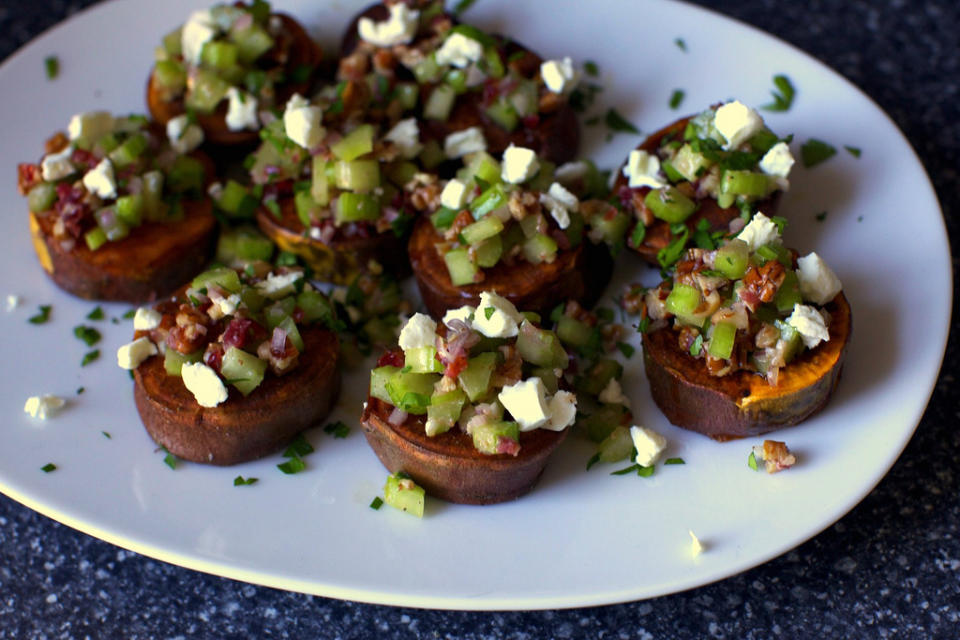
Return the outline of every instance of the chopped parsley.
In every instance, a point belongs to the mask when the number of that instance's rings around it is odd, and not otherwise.
[[[83,394],[85,391],[85,387],[82,386],[77,388],[76,394],[79,395]]]
[[[415,216],[406,212],[405,210],[401,210],[398,215],[390,224],[394,235],[398,237],[405,237],[410,230],[415,220]]]
[[[592,106],[598,94],[603,91],[603,87],[594,83],[583,83],[570,94],[569,103],[572,108],[579,113],[584,113]]]
[[[494,307],[490,306],[484,308],[484,314],[486,319],[489,320],[495,312],[496,310]]]
[[[384,503],[383,499],[377,496],[370,503],[369,507],[374,510],[379,510]]]
[[[673,240],[665,247],[658,252],[657,257],[659,263],[662,269],[667,269],[679,260],[686,246],[689,235],[689,231],[685,226],[680,233],[675,235]]]
[[[300,457],[311,453],[315,450],[302,434],[300,434],[295,438],[284,452],[282,457],[293,458]]]
[[[112,435],[109,432],[105,431],[101,431],[102,435],[106,438],[108,439],[112,439]]]
[[[136,309],[130,309],[121,316],[124,319],[133,319],[136,313]]]
[[[105,315],[102,307],[99,305],[86,315],[87,320],[100,320],[104,319]]]
[[[306,465],[302,459],[298,457],[292,457],[287,461],[277,465],[277,468],[285,474],[292,475],[305,470]]]
[[[176,469],[178,462],[178,458],[168,451],[165,447],[161,447],[161,450],[166,453],[163,462],[171,469]]]
[[[636,326],[638,333],[646,333],[647,329],[648,329],[651,322],[649,317],[645,317],[640,320]]]
[[[326,425],[323,429],[325,433],[333,435],[336,438],[346,438],[350,430],[348,426],[343,421],[338,421]]]
[[[627,343],[623,342],[617,342],[617,347],[624,356],[629,359],[635,352],[635,348],[631,345]]]
[[[41,467],[42,472],[49,473],[57,469],[56,465],[52,463],[48,463]]]
[[[589,459],[586,466],[586,470],[590,470],[596,463],[600,461],[600,454],[601,453],[597,452]]]
[[[60,69],[60,65],[58,57],[54,55],[44,58],[44,66],[47,80],[52,80],[58,77]]]
[[[757,471],[758,469],[758,463],[754,452],[752,450],[748,457],[747,464],[752,470]]]
[[[669,458],[664,461],[664,465],[684,465],[685,461],[683,458],[675,457],[673,458]]]
[[[671,109],[677,109],[681,104],[685,96],[685,92],[681,89],[675,89],[672,93],[669,101],[669,105]]]
[[[860,148],[851,146],[849,145],[845,145],[844,148],[851,155],[857,158],[861,158],[862,151]]]
[[[680,37],[676,37],[678,38],[675,38],[674,43],[678,48],[685,52],[687,51],[687,46],[684,39]]]
[[[84,355],[81,361],[81,367],[87,366],[89,364],[97,360],[100,356],[100,349],[94,349],[84,354]]]
[[[101,335],[99,331],[95,328],[83,325],[79,325],[73,328],[74,336],[85,343],[88,347],[93,345],[100,341]]]
[[[700,355],[703,348],[703,334],[698,334],[689,349],[690,356],[697,357]]]
[[[28,322],[35,324],[43,324],[49,321],[52,308],[52,305],[40,305],[38,308],[38,313],[28,318]]]
[[[624,132],[636,134],[640,133],[639,129],[625,118],[618,112],[614,108],[609,108],[606,113],[604,119],[606,125],[612,132]]]
[[[655,466],[644,466],[636,463],[628,467],[613,472],[609,475],[626,475],[634,472],[641,477],[649,477],[653,475],[655,470]]]
[[[773,81],[777,91],[770,91],[775,101],[761,107],[763,110],[781,112],[789,110],[792,105],[793,99],[795,95],[795,89],[787,76],[781,74],[774,76]]]
[[[597,77],[599,74],[599,69],[597,63],[591,60],[586,60],[583,65],[585,73],[589,76],[593,77]]]
[[[801,157],[804,167],[809,168],[815,166],[827,160],[836,154],[836,149],[831,145],[823,141],[812,138],[801,146]]]
[[[452,12],[456,17],[468,10],[477,0],[458,0],[454,7]]]
[[[234,479],[233,484],[235,486],[243,486],[250,485],[254,484],[258,482],[258,478],[255,477],[245,478],[241,475],[239,475]]]
[[[827,211],[823,211],[815,215],[815,219],[819,222],[823,222],[826,218],[828,214],[828,212]]]

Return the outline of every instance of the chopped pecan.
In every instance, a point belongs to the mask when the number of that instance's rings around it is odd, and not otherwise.
[[[522,190],[518,190],[511,193],[508,202],[508,209],[512,217],[518,221],[527,217],[540,211],[539,198],[533,192]]]

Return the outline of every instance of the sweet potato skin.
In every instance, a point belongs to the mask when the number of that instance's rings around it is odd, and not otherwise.
[[[300,330],[306,347],[295,370],[282,377],[269,376],[247,397],[230,386],[228,400],[214,408],[200,407],[179,377],[166,375],[162,356],[151,357],[134,371],[134,399],[145,428],[153,440],[180,459],[215,465],[231,465],[259,458],[278,450],[302,431],[321,422],[335,405],[340,386],[338,363],[339,342],[334,332],[315,326]]]
[[[226,124],[227,103],[223,102],[212,113],[206,114],[196,113],[198,123],[204,131],[206,141],[212,145],[225,147],[253,145],[259,141],[259,132],[249,130],[231,131]],[[283,25],[283,30],[292,40],[292,46],[286,67],[289,71],[301,65],[307,65],[313,68],[320,64],[322,57],[321,49],[298,22],[287,14],[277,13]],[[163,94],[154,83],[154,74],[150,72],[146,88],[146,104],[153,119],[164,125],[170,120],[186,112],[186,107],[182,97],[172,100],[165,100]],[[304,82],[285,85],[277,92],[276,104],[282,108],[286,101],[295,93],[306,95],[309,91],[311,80]]]
[[[412,416],[400,427],[393,426],[387,420],[393,408],[377,398],[369,397],[361,417],[361,423],[368,443],[389,472],[404,471],[430,495],[452,502],[467,504],[491,504],[513,500],[529,492],[540,477],[550,455],[567,436],[568,429],[558,432],[540,429],[520,434],[520,451],[516,457],[507,454],[487,455],[476,450],[469,435],[455,428],[445,433],[430,437],[425,435],[422,417]]]
[[[482,282],[455,287],[450,279],[445,262],[433,245],[443,239],[426,217],[416,221],[408,246],[410,260],[421,296],[430,314],[439,319],[446,310],[467,305],[477,306],[483,291],[495,291],[510,300],[519,310],[548,313],[560,302],[573,299],[588,307],[592,306],[602,294],[612,274],[613,262],[606,245],[593,245],[586,237],[578,247],[558,252],[554,262],[537,264],[522,261],[510,266],[499,264],[484,271],[485,277]]]
[[[684,223],[693,232],[701,220],[707,220],[711,231],[727,231],[731,222],[740,216],[740,210],[735,206],[721,208],[715,199],[708,198],[698,201],[698,208]],[[647,227],[644,239],[639,246],[630,246],[646,261],[656,267],[660,267],[657,257],[658,252],[670,244],[672,237],[669,223],[656,218],[652,225]],[[672,135],[682,139],[684,131],[692,116],[681,119],[665,127],[646,138],[637,148],[654,154],[665,137]],[[778,191],[767,198],[756,203],[757,208],[768,216],[773,216],[778,209],[782,193]],[[612,192],[616,195],[621,189],[628,186],[628,178],[622,174],[625,163],[619,168]],[[650,187],[642,187],[637,190],[644,196],[649,192]],[[630,238],[632,228],[626,235]]]
[[[643,334],[644,363],[653,399],[672,424],[701,433],[719,441],[755,436],[801,422],[824,407],[835,389],[840,376],[852,328],[851,310],[845,296],[841,293],[825,307],[831,315],[830,340],[804,352],[780,371],[778,385],[770,386],[762,376],[742,370],[720,378],[709,375],[702,363],[677,348],[677,334],[671,327]]]
[[[256,220],[261,231],[277,244],[280,249],[291,252],[301,257],[314,272],[314,279],[341,284],[349,284],[358,274],[369,270],[371,261],[378,263],[385,271],[399,278],[409,274],[410,268],[404,249],[404,239],[399,237],[391,230],[366,237],[335,238],[331,243],[327,244],[306,235],[304,227],[296,213],[293,197],[279,199],[280,217],[276,217],[263,206],[257,211]]]

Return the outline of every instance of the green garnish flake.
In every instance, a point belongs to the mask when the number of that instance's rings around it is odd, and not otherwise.
[[[863,215],[859,215],[857,219],[857,222],[862,222],[864,218]]]
[[[659,263],[663,269],[667,269],[679,260],[686,246],[689,235],[689,231],[685,226],[680,233],[675,235],[674,239],[665,247],[658,252],[657,257]]]
[[[664,465],[682,465],[686,464],[684,458],[675,457],[673,458],[669,458],[664,461]]]
[[[606,111],[604,119],[606,125],[612,132],[624,132],[636,134],[640,133],[639,129],[620,114],[615,109],[611,108]]]
[[[496,311],[495,307],[489,306],[484,308],[484,314],[486,319],[489,320],[495,312]]]
[[[267,199],[269,200],[264,200],[262,204],[268,209],[273,216],[279,220],[282,216],[279,204],[276,199]]]
[[[641,477],[649,477],[653,475],[655,471],[655,465],[648,466],[644,466],[636,463],[628,467],[613,472],[609,475],[627,475],[634,472]]]
[[[636,326],[638,333],[646,333],[647,329],[648,329],[651,322],[649,317],[645,317],[640,320]]]
[[[323,429],[325,433],[333,435],[336,438],[346,438],[349,433],[350,429],[342,420],[325,425]]]
[[[703,334],[698,334],[689,348],[689,352],[691,356],[695,357],[699,356],[703,348]]]
[[[101,354],[99,349],[94,349],[84,354],[81,361],[81,367],[84,367],[91,363],[95,361],[99,358]]]
[[[58,56],[52,55],[44,58],[44,66],[47,80],[52,80],[58,77],[60,68]]]
[[[826,218],[828,214],[828,212],[827,211],[823,211],[817,214],[816,213],[815,219],[819,222],[823,222]]]
[[[789,110],[792,105],[792,102],[795,95],[795,89],[787,76],[781,74],[774,76],[773,81],[777,91],[770,91],[775,101],[760,108],[770,111],[781,112]]]
[[[77,325],[73,331],[75,337],[82,341],[88,346],[92,346],[101,340],[101,333],[95,328],[83,325]]]
[[[758,469],[758,463],[754,452],[752,450],[748,457],[747,464],[752,470],[757,471]]]
[[[596,463],[600,461],[600,454],[601,453],[597,452],[589,459],[586,466],[586,470],[589,471]]]
[[[245,486],[254,484],[258,482],[258,478],[255,477],[245,478],[241,475],[238,475],[233,481],[233,486]]]
[[[77,388],[76,394],[79,395],[83,394],[85,391],[85,387],[82,386]]]
[[[391,229],[396,237],[402,237],[406,236],[412,227],[415,220],[415,216],[406,212],[405,210],[401,210],[398,216],[390,222]]]
[[[178,462],[178,458],[167,450],[164,446],[162,449],[166,454],[163,461],[170,469],[176,469]]]
[[[626,475],[635,471],[639,469],[640,465],[634,464],[628,467],[618,470],[614,471],[609,475]]]
[[[782,216],[772,216],[770,219],[776,226],[778,230],[778,233],[782,236],[786,228],[788,222],[786,218]]]
[[[627,343],[623,342],[617,342],[617,347],[624,356],[629,359],[635,352],[635,348],[631,345]]]
[[[38,308],[38,313],[28,318],[28,322],[35,324],[43,324],[49,321],[52,308],[52,305],[40,305]]]
[[[130,309],[121,316],[124,319],[133,319],[136,313],[136,309]]]
[[[282,456],[290,458],[297,458],[314,452],[314,448],[306,439],[302,433],[295,438],[284,452]]]
[[[285,474],[291,475],[303,471],[306,467],[305,461],[298,457],[292,457],[287,461],[277,465],[277,468]]]
[[[112,439],[112,435],[109,432],[105,431],[101,431],[102,435],[106,438],[108,439]]]
[[[687,51],[687,46],[684,39],[680,37],[678,37],[674,40],[674,44],[680,49],[685,52]]]
[[[57,469],[56,465],[52,463],[48,463],[41,467],[42,472],[49,473]]]
[[[849,153],[856,158],[860,158],[863,151],[859,148],[848,145],[845,145],[844,148]]]
[[[370,503],[369,507],[374,510],[378,510],[382,507],[384,503],[383,499],[377,496]]]
[[[595,77],[599,76],[599,68],[596,62],[590,60],[585,61],[583,66],[585,72],[588,76]]]
[[[672,93],[669,101],[669,105],[671,109],[677,109],[681,104],[685,96],[685,92],[680,89],[675,89]]]
[[[477,0],[458,0],[453,9],[452,13],[457,16],[468,10]]]
[[[93,320],[95,321],[104,319],[105,315],[103,310],[101,306],[97,306],[89,313],[85,316],[89,320]]]
[[[814,138],[812,138],[801,146],[801,157],[804,167],[810,168],[819,164],[827,160],[836,154],[836,149],[828,143]]]

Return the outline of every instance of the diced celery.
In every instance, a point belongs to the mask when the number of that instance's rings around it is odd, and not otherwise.
[[[174,193],[188,193],[197,194],[202,193],[205,177],[205,167],[201,161],[190,156],[181,155],[176,158],[167,175],[167,188]]]
[[[136,161],[139,156],[147,149],[148,143],[146,137],[141,134],[134,134],[129,137],[119,146],[109,153],[109,158],[117,170],[123,168]]]
[[[467,366],[459,374],[458,381],[471,402],[475,402],[487,396],[490,390],[490,378],[497,365],[497,352],[482,352],[468,360]]]
[[[183,354],[172,348],[167,348],[164,353],[164,365],[167,375],[176,376],[180,377],[183,364],[188,363],[196,363],[201,361],[204,352],[198,350],[189,354]]]
[[[182,55],[181,42],[182,44],[182,31],[180,27],[166,34],[162,40],[162,45],[167,54],[172,57],[176,57]]]
[[[467,74],[465,70],[459,69],[452,69],[445,74],[444,78],[444,82],[452,88],[457,94],[461,94],[465,92],[467,88],[466,84]]]
[[[792,326],[781,320],[776,320],[774,324],[780,331],[780,339],[786,343],[784,351],[784,359],[788,364],[803,348],[803,344],[802,339],[798,331]]]
[[[201,60],[202,64],[219,70],[231,68],[237,64],[239,51],[237,45],[224,41],[210,41],[205,44],[202,50]]]
[[[322,206],[329,204],[331,195],[330,190],[330,181],[327,173],[328,165],[332,170],[332,164],[324,159],[323,156],[317,155],[312,158],[311,176],[312,174],[310,195],[316,203]]]
[[[798,277],[795,271],[788,269],[783,280],[774,297],[773,302],[779,312],[784,313],[793,309],[795,305],[802,302],[802,296],[800,290]]]
[[[430,216],[430,221],[435,228],[439,230],[447,230],[452,224],[459,212],[456,210],[441,206],[439,209]]]
[[[536,114],[538,110],[538,93],[536,83],[530,80],[519,80],[517,88],[508,95],[509,102],[515,110],[518,116],[523,117]]]
[[[309,229],[315,219],[318,219],[318,215],[320,207],[313,199],[309,191],[304,190],[295,192],[294,201],[296,212],[300,221],[304,227]]]
[[[257,291],[255,287],[247,285],[243,285],[239,294],[242,302],[251,312],[256,313],[260,312],[268,302],[267,298]]]
[[[720,208],[727,208],[732,206],[736,201],[736,195],[731,193],[720,193],[717,197],[717,203]]]
[[[699,290],[695,287],[690,285],[679,283],[674,285],[672,290],[665,300],[665,308],[671,313],[678,316],[690,316],[697,308],[701,302],[701,295]]]
[[[719,322],[713,326],[713,332],[708,345],[707,352],[713,357],[721,359],[729,359],[732,353],[736,335],[736,325],[731,322]]]
[[[162,60],[157,62],[154,67],[153,76],[155,82],[159,88],[171,92],[178,92],[186,87],[187,75],[183,65],[174,60]]]
[[[527,182],[528,189],[537,190],[543,192],[547,192],[554,181],[554,177],[556,165],[548,160],[541,160],[539,169],[535,176]]]
[[[306,323],[318,322],[331,323],[335,316],[333,307],[328,298],[317,290],[305,290],[298,294],[296,298],[296,307],[300,309],[303,313],[303,318]]]
[[[342,160],[335,164],[336,186],[341,189],[345,189],[361,193],[367,193],[379,187],[381,183],[379,165],[378,160],[358,160],[346,161]]]
[[[633,444],[629,429],[624,426],[618,425],[613,430],[598,446],[599,461],[607,463],[620,461],[629,457],[633,448]]]
[[[224,354],[222,360],[220,373],[227,383],[232,385],[245,396],[252,392],[263,380],[267,366],[267,362],[232,345]]]
[[[469,204],[469,208],[475,218],[478,219],[506,204],[508,200],[507,196],[502,185],[498,184],[493,184],[482,193]]]
[[[693,150],[690,144],[684,144],[677,152],[671,163],[673,168],[683,176],[687,181],[694,181],[712,164],[704,155]]]
[[[578,348],[585,346],[589,343],[594,332],[594,328],[582,321],[567,315],[562,315],[557,322],[555,331],[562,343]]]
[[[606,439],[622,421],[623,415],[628,411],[623,404],[602,404],[599,409],[588,416],[578,419],[576,425],[580,429],[594,442],[599,443]]]
[[[502,439],[508,439],[518,443],[519,439],[519,425],[515,422],[493,422],[479,425],[473,429],[472,436],[474,447],[482,453],[489,455],[495,455],[499,453]]]
[[[515,108],[511,102],[505,97],[500,97],[483,111],[490,119],[502,128],[509,132],[513,131],[519,123],[519,117]]]
[[[241,287],[241,282],[238,274],[234,269],[223,267],[217,267],[204,272],[194,277],[191,283],[191,287],[195,289],[204,289],[211,285],[215,285],[231,293],[236,293],[240,291]]]
[[[461,248],[448,251],[444,256],[445,261],[453,286],[460,286],[475,282],[477,273],[477,266],[472,260],[466,248]]]
[[[100,227],[96,227],[85,233],[84,238],[87,246],[91,251],[95,251],[101,247],[107,240],[106,233]]]
[[[218,207],[232,218],[248,219],[253,217],[259,204],[256,198],[251,195],[248,188],[233,179],[228,179],[224,184],[222,191],[219,198],[216,203]]]
[[[363,220],[375,220],[380,217],[381,212],[379,199],[376,195],[347,192],[342,192],[338,198],[335,210],[335,223],[339,225],[348,222]]]
[[[539,264],[543,262],[551,262],[555,259],[558,248],[557,242],[545,234],[536,234],[525,242],[523,246],[523,253],[528,262],[535,264]]]
[[[146,171],[141,177],[142,183],[142,189],[141,194],[143,198],[144,217],[148,220],[154,221],[164,219],[166,211],[166,206],[163,200],[163,188],[165,180],[163,173],[157,170]]]
[[[488,184],[495,184],[501,182],[501,167],[499,162],[495,158],[485,151],[478,151],[470,155],[465,166],[466,172],[465,181],[469,181],[475,177],[480,179]]]
[[[495,79],[501,79],[505,74],[505,68],[497,47],[493,46],[489,46],[485,48],[483,57],[480,62],[480,68],[484,71],[491,77]]]
[[[463,406],[467,400],[466,394],[461,389],[457,388],[442,394],[435,393],[431,398],[430,405],[427,410],[427,419],[425,425],[426,435],[432,436],[445,432],[455,425],[461,414]]]
[[[733,281],[743,277],[747,269],[749,256],[749,246],[744,241],[735,238],[731,240],[724,245],[717,249],[714,264],[715,268],[725,276]]]
[[[398,408],[412,414],[421,415],[426,414],[435,383],[441,378],[438,374],[405,372],[401,370],[390,377],[386,384],[386,389],[393,405]]]
[[[540,213],[535,213],[537,214],[529,215],[520,220],[518,226],[522,230],[524,238],[520,241],[525,243],[525,240],[533,237],[539,233],[539,229],[546,227],[544,216]]]
[[[30,211],[37,213],[48,211],[52,208],[56,199],[56,188],[54,184],[45,182],[40,182],[31,189],[28,194],[28,207]]]
[[[645,198],[644,203],[656,217],[670,223],[679,223],[687,219],[696,210],[696,203],[674,187],[669,186],[650,191]]]
[[[270,240],[251,227],[246,226],[233,229],[222,229],[218,240],[216,255],[216,260],[224,264],[231,265],[241,264],[258,260],[269,260],[273,254],[274,246]]]
[[[606,244],[612,247],[617,247],[622,246],[625,240],[626,232],[632,218],[622,211],[617,210],[612,216],[605,213],[600,213],[593,216],[588,220],[588,224],[600,234]]]
[[[503,244],[501,235],[498,234],[483,240],[474,247],[474,252],[476,259],[477,266],[481,268],[489,268],[495,266],[499,261],[503,252]]]
[[[248,65],[272,48],[274,43],[273,39],[264,28],[259,25],[255,24],[245,29],[239,30],[233,30],[230,34],[230,38],[237,47],[239,60],[243,63]]]
[[[420,84],[431,83],[437,81],[440,77],[443,69],[436,61],[435,54],[431,53],[430,55],[424,58],[412,68],[416,81]]]
[[[723,174],[721,181],[721,193],[739,195],[758,197],[763,197],[769,192],[772,182],[766,174],[742,170],[726,170]]]
[[[116,213],[117,217],[129,226],[134,227],[138,226],[142,223],[143,209],[143,197],[139,194],[132,194],[119,197],[116,202]]]
[[[201,113],[209,113],[215,110],[220,101],[225,98],[231,84],[226,80],[218,76],[213,72],[199,67],[195,72],[192,85],[186,96],[186,106]]]
[[[523,361],[531,363],[538,366],[545,367],[565,369],[568,363],[568,357],[555,333],[548,330],[538,328],[531,323],[524,321],[520,327],[516,344],[516,348]]]
[[[365,124],[357,127],[350,132],[338,142],[332,145],[330,149],[336,158],[346,162],[352,161],[361,156],[371,152],[373,149],[374,130],[372,125]]]
[[[468,244],[473,245],[498,234],[503,230],[504,226],[498,217],[491,216],[487,216],[463,228],[461,232],[464,241]]]
[[[264,319],[268,327],[271,331],[280,324],[294,312],[296,302],[294,298],[288,296],[275,301],[264,309]]]
[[[533,377],[539,377],[548,393],[553,394],[557,392],[559,388],[559,379],[554,369],[545,367],[532,367],[529,374]]]
[[[435,347],[431,346],[426,346],[422,347],[412,348],[405,351],[405,364],[410,367],[410,371],[417,373],[439,373],[443,372],[443,366],[437,357],[437,351]]]
[[[423,111],[423,116],[428,119],[443,121],[448,119],[453,108],[454,103],[456,99],[456,91],[449,85],[442,84],[435,87],[427,99]]]
[[[425,501],[425,490],[416,484],[408,477],[403,477],[397,474],[391,474],[388,478],[384,490],[384,502],[397,509],[415,516],[419,518],[423,516]]]
[[[112,241],[116,241],[126,237],[129,233],[129,226],[117,216],[116,211],[114,207],[104,207],[94,212],[94,216],[99,226],[105,233],[107,240]]]
[[[398,367],[390,366],[384,366],[375,368],[371,371],[369,395],[391,404],[393,403],[386,388],[386,384],[391,377],[400,370]]]
[[[400,104],[404,111],[411,111],[416,107],[419,97],[419,88],[416,84],[407,82],[398,82],[394,89],[394,97]]]
[[[577,379],[575,384],[577,392],[581,392],[593,396],[598,396],[607,386],[612,379],[622,377],[623,367],[619,362],[611,358],[601,358],[581,376]]]
[[[407,161],[397,161],[385,165],[383,171],[389,181],[398,187],[402,187],[410,182],[419,169],[415,163]]]
[[[443,150],[437,140],[428,140],[420,152],[419,159],[425,169],[431,170],[443,162],[446,158]]]

